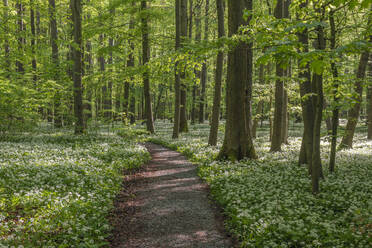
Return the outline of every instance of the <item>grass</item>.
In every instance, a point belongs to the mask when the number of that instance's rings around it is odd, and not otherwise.
[[[123,170],[135,168],[141,165],[150,158],[148,152],[142,147],[136,144],[132,136],[124,139],[113,133],[96,130],[94,134],[76,137],[67,130],[46,131],[42,128],[40,132],[5,136],[0,137],[0,247],[101,247],[107,245],[107,239],[111,228],[107,217],[113,207],[113,201],[121,187]]]
[[[325,179],[321,183],[321,193],[316,197],[311,194],[310,179],[307,173],[307,168],[297,165],[298,155],[301,142],[302,129],[300,125],[291,125],[290,132],[289,145],[283,145],[283,152],[274,154],[269,152],[268,128],[264,127],[258,130],[258,137],[254,142],[259,156],[258,160],[249,160],[233,163],[225,161],[216,162],[214,160],[221,146],[223,135],[221,126],[218,147],[211,147],[207,145],[209,128],[206,124],[191,126],[189,133],[181,135],[180,139],[176,140],[171,139],[172,124],[167,122],[157,123],[157,135],[149,137],[151,141],[158,143],[179,151],[184,154],[193,162],[199,166],[199,174],[211,187],[213,196],[222,206],[227,216],[227,228],[241,240],[242,247],[370,247],[372,240],[372,200],[372,142],[366,140],[365,128],[358,129],[355,139],[353,149],[340,151],[337,155],[336,174],[328,174],[329,150],[330,150],[329,137],[322,137],[322,157]]]

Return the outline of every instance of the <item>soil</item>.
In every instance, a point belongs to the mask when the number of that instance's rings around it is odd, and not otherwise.
[[[146,142],[146,147],[152,156],[152,160],[144,166],[141,170],[126,176],[122,190],[117,199],[114,210],[110,219],[114,228],[109,247],[136,248],[184,248],[188,247],[199,248],[221,248],[236,247],[237,243],[227,235],[224,229],[222,216],[219,210],[210,198],[208,186],[197,176],[197,167],[188,162],[185,157],[176,152],[167,149],[161,146]]]

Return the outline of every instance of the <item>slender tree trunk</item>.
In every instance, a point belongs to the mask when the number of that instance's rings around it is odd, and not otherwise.
[[[208,78],[207,77],[207,63],[206,61],[202,64],[201,79],[201,94],[199,106],[199,123],[204,123],[205,114],[206,94],[206,86]],[[208,42],[209,36],[209,0],[205,0],[205,15],[204,34],[204,40]]]
[[[55,0],[49,0],[49,11],[50,31],[50,35],[51,39],[50,39],[52,50],[53,75],[54,79],[58,84],[59,78],[59,51],[57,41],[58,43],[58,33],[56,17],[56,9]],[[54,123],[55,127],[59,128],[62,127],[62,123],[61,102],[61,94],[60,90],[57,90],[54,96]]]
[[[135,118],[135,108],[136,98],[135,98],[136,96],[134,86],[131,86],[130,89],[131,92],[130,97],[130,103],[129,107],[130,117],[130,123],[133,124],[134,124],[136,119]]]
[[[323,87],[323,75],[316,72],[314,72],[313,79],[313,88],[315,93],[313,101],[314,116],[313,141],[313,148],[311,170],[312,186],[312,190],[313,194],[317,194],[319,191],[319,180],[323,177],[321,159],[320,152],[320,137],[322,117],[323,110],[324,106]],[[324,27],[319,25],[317,28],[317,40],[315,49],[324,50],[326,45],[324,30]]]
[[[330,160],[329,169],[331,173],[335,171],[336,152],[337,140],[339,121],[339,111],[338,102],[339,100],[337,96],[339,84],[338,73],[338,69],[335,63],[331,61],[331,68],[333,76],[334,83],[333,88],[333,99],[337,106],[333,109],[332,114],[332,132],[331,145]],[[330,47],[333,51],[336,47],[336,30],[334,17],[334,13],[335,12],[331,11],[329,16],[330,26],[331,28]]]
[[[340,145],[341,148],[352,148],[353,139],[355,131],[358,121],[360,113],[362,98],[363,92],[363,88],[362,83],[366,73],[366,69],[368,62],[369,55],[368,51],[364,51],[361,55],[359,64],[356,77],[354,88],[357,95],[355,100],[357,100],[355,104],[348,112],[348,119],[345,132],[345,135],[344,135]],[[372,39],[369,40],[372,42]]]
[[[92,118],[93,117],[92,100],[93,89],[88,84],[86,87],[86,98],[87,102],[84,107],[85,111],[84,120],[85,125],[87,125],[88,120]],[[92,46],[92,42],[89,40],[87,40],[85,45],[87,54],[84,60],[86,64],[86,73],[90,75],[93,73],[93,65]],[[91,15],[88,11],[86,18],[88,22],[89,22],[91,18]],[[86,1],[89,3],[90,1],[91,0]]]
[[[105,59],[103,54],[100,54],[99,58],[98,56],[98,61],[100,66],[101,78],[101,82],[102,86],[101,91],[101,101],[100,108],[101,112],[103,109],[102,117],[107,117],[106,110],[107,112],[107,107],[105,103],[106,102],[107,92],[107,87],[105,73]],[[100,34],[99,36],[99,40],[100,46],[103,46],[103,42],[104,38],[103,34]]]
[[[222,77],[223,69],[224,53],[220,50],[217,56],[215,76],[215,81],[213,107],[211,126],[210,131],[208,144],[214,146],[217,144],[218,131],[220,111],[221,101],[221,93]],[[225,36],[224,17],[224,9],[223,0],[216,0],[218,21],[218,37],[221,38]]]
[[[142,29],[142,61],[145,68],[143,74],[144,95],[145,101],[145,111],[147,127],[147,131],[151,133],[155,133],[154,126],[152,108],[150,90],[150,77],[148,65],[150,57],[149,31],[148,28],[148,13],[146,13],[147,9],[147,0],[141,0],[141,7],[142,15],[141,19]]]
[[[8,22],[4,23],[4,32],[6,36],[4,38],[4,61],[3,68],[5,68],[6,72],[6,78],[10,78],[10,69],[11,65],[10,60],[10,54],[9,39],[8,34],[9,36],[9,31]],[[8,20],[8,0],[3,0],[3,5],[4,7],[3,12],[4,20]]]
[[[180,91],[181,97],[180,102],[181,100],[180,107],[180,132],[188,132],[187,111],[187,86],[185,82],[186,76],[185,72],[185,68],[182,68],[182,72],[180,74],[181,86]],[[187,14],[187,4],[188,0],[180,0],[180,29],[181,43],[181,47],[183,47],[185,42],[186,42],[187,32],[188,19]]]
[[[113,89],[112,76],[112,71],[113,59],[113,55],[112,51],[110,51],[108,60],[109,76],[107,87],[107,95],[105,98],[105,105],[106,107],[105,116],[107,120],[112,120],[113,118],[112,96],[112,91],[113,93],[112,87]],[[108,44],[111,49],[114,45],[114,41],[112,37],[110,37],[108,42]],[[111,15],[113,15],[113,11],[109,11],[111,12]]]
[[[258,117],[259,114],[260,116],[263,110],[264,105],[264,101],[263,100],[259,100],[257,107],[256,116],[254,119],[252,129],[252,137],[255,138],[257,137],[257,132],[258,122],[260,118],[262,121],[262,117]],[[262,63],[259,68],[259,82],[262,86],[265,83],[264,76],[265,67]]]
[[[270,152],[276,152],[281,151],[283,121],[283,117],[282,113],[283,109],[284,91],[284,86],[283,77],[285,74],[284,70],[280,62],[277,62],[276,67],[276,75],[277,79],[275,85],[275,106],[274,115],[273,134],[271,142],[271,147]],[[282,19],[284,14],[284,0],[278,0],[274,13],[274,16],[278,19]]]
[[[370,81],[369,79],[370,84],[368,85],[367,92],[367,119],[368,133],[367,138],[368,140],[372,140],[372,83],[371,85],[372,79],[372,54],[370,55],[369,68],[369,75]]]
[[[246,94],[248,75],[248,53],[249,45],[242,41],[229,51],[228,56],[227,91],[226,99],[227,115],[224,143],[219,154],[220,159],[226,158],[230,160],[239,160],[245,158],[257,158],[257,156],[252,142],[251,131],[247,125],[245,108],[247,107]],[[246,1],[239,0],[235,1],[228,1],[229,38],[230,37],[238,33],[241,25],[246,24],[243,17],[243,11],[247,6],[245,2]]]
[[[25,36],[24,32],[25,30],[23,18],[24,18],[24,6],[21,0],[17,0],[16,9],[17,7],[17,14],[18,34],[18,48],[19,56],[16,61],[16,64],[17,72],[23,74],[24,72],[23,57],[23,53],[25,41],[24,35]]]
[[[288,144],[288,136],[289,120],[288,115],[289,117],[288,110],[288,92],[286,88],[284,91],[283,103],[282,120],[283,121],[282,126],[282,131],[281,135],[282,141],[281,139],[282,144]]]
[[[174,124],[173,129],[173,133],[172,138],[175,139],[179,137],[180,123],[180,106],[181,102],[180,95],[180,83],[179,66],[179,62],[177,61],[175,65],[175,88],[174,86],[175,93]],[[180,49],[181,36],[180,27],[181,29],[180,22],[181,21],[180,14],[180,1],[182,0],[175,0],[175,19],[176,34],[175,47],[176,51]]]
[[[35,6],[34,0],[30,0],[30,22],[31,36],[32,34],[31,40],[31,44],[32,60],[33,80],[36,87],[37,75],[37,70],[36,51],[36,37],[35,18]]]
[[[195,124],[198,112],[197,110],[198,92],[198,86],[195,81],[193,84],[192,93],[192,104],[191,123],[194,124]],[[200,43],[201,39],[201,23],[200,14],[201,16],[200,6],[198,5],[194,7],[196,8],[195,15],[195,28],[196,26],[195,39],[196,43]],[[201,78],[201,73],[199,70],[195,69],[195,78]]]
[[[81,22],[82,8],[80,0],[71,0],[71,5],[70,3],[71,8],[73,24],[73,28],[74,40],[75,46],[73,46],[74,70],[73,68],[74,93],[74,111],[76,120],[75,121],[75,134],[80,134],[84,133],[83,113],[82,90],[82,85],[81,81],[82,73],[82,55],[81,51],[82,45],[82,29]]]

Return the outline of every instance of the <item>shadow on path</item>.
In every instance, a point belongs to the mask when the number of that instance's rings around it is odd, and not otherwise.
[[[114,227],[113,234],[110,241],[110,247],[135,248],[182,248],[190,247],[201,248],[229,248],[235,246],[224,230],[222,218],[215,206],[211,203],[208,197],[208,188],[197,175],[197,168],[178,153],[151,143],[145,143],[146,147],[152,156],[152,160],[144,166],[143,170],[127,177],[124,183],[124,187],[115,204],[115,209],[110,220]]]

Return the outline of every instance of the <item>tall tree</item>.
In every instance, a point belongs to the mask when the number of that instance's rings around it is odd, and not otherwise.
[[[33,80],[36,84],[37,76],[37,70],[36,51],[36,37],[35,18],[35,4],[34,0],[30,0],[30,20],[31,38],[31,44],[32,60]]]
[[[207,65],[206,61],[202,64],[201,79],[201,89],[199,111],[199,123],[203,123],[204,122],[205,114],[206,94],[206,86],[208,78],[207,77]],[[204,21],[205,19],[204,28],[204,40],[208,42],[209,36],[209,0],[205,0],[205,12]]]
[[[361,54],[359,63],[356,75],[356,79],[354,84],[354,88],[356,95],[355,100],[356,102],[352,108],[348,112],[348,119],[346,127],[345,134],[342,139],[340,146],[342,148],[352,148],[353,139],[355,131],[355,129],[359,119],[362,100],[363,92],[363,86],[362,84],[366,74],[366,70],[369,58],[369,51],[367,50]],[[369,14],[367,27],[371,28],[372,22],[372,4]],[[372,42],[372,35],[369,34],[366,40],[370,43]]]
[[[271,143],[271,147],[270,152],[276,152],[281,151],[282,137],[283,120],[283,116],[282,112],[283,110],[284,96],[284,86],[283,77],[285,74],[285,70],[281,61],[276,61],[276,77],[277,77],[275,85],[275,105],[274,116],[273,133]],[[280,19],[284,18],[284,0],[278,0],[275,9],[274,14],[275,18]]]
[[[144,68],[143,77],[144,90],[145,104],[145,110],[147,129],[150,133],[155,133],[154,126],[152,108],[150,90],[150,82],[149,65],[148,65],[150,58],[150,51],[149,36],[148,21],[147,4],[147,0],[141,0],[141,10],[142,38],[142,60]]]
[[[9,78],[10,76],[10,65],[11,67],[10,60],[10,50],[8,34],[9,34],[8,21],[8,0],[3,0],[3,4],[4,8],[3,11],[4,20],[6,20],[6,23],[4,23],[4,32],[6,35],[6,37],[4,37],[4,59],[3,68],[5,68],[6,72],[6,77]]]
[[[372,54],[370,55],[369,64],[369,84],[367,90],[367,121],[368,131],[367,138],[368,140],[372,140],[372,82]]]
[[[180,129],[179,127],[180,132],[188,132],[187,111],[187,86],[185,80],[186,80],[185,67],[185,66],[181,69],[180,78],[181,82],[180,86],[180,102]],[[187,4],[188,0],[180,0],[180,25],[181,47],[184,47],[184,43],[186,42],[187,38],[187,29],[188,21],[187,23],[188,18],[187,15]]]
[[[17,72],[21,73],[22,74],[24,73],[23,54],[25,42],[25,38],[24,13],[24,5],[21,0],[17,0],[16,6],[17,10],[17,17],[18,31],[17,29],[18,35],[18,54],[16,62]]]
[[[239,160],[245,158],[257,158],[257,156],[253,145],[250,128],[247,124],[246,117],[246,108],[247,106],[246,95],[248,75],[248,53],[249,45],[244,41],[239,41],[234,47],[229,50],[228,57],[226,104],[227,109],[226,112],[227,117],[226,122],[224,142],[219,154],[218,158],[226,158],[232,160]],[[243,16],[243,10],[247,7],[246,0],[238,0],[234,1],[228,1],[228,8],[229,38],[239,33],[239,28],[246,23]]]
[[[180,105],[181,101],[180,96],[180,79],[179,68],[179,63],[180,62],[176,61],[175,66],[175,82],[174,86],[175,96],[174,119],[174,122],[172,138],[175,139],[179,137],[180,123]],[[180,25],[181,18],[180,17],[180,0],[175,0],[175,26],[176,32],[175,47],[176,51],[178,51],[180,47],[181,38]]]
[[[71,13],[72,13],[73,28],[74,46],[72,46],[73,54],[74,68],[73,66],[74,96],[74,104],[75,126],[75,134],[83,134],[84,132],[83,110],[82,91],[82,30],[82,9],[81,0],[70,0]]]
[[[209,145],[215,146],[217,143],[218,130],[220,114],[221,98],[221,89],[223,69],[224,54],[223,51],[219,51],[217,57],[215,75],[215,83],[214,92],[213,107],[212,118],[210,131],[209,138],[209,142],[208,140]],[[217,13],[218,19],[218,37],[221,38],[225,36],[225,32],[224,21],[225,23],[224,14],[224,5],[223,0],[216,0]]]
[[[58,37],[58,33],[56,17],[56,9],[55,0],[49,0],[49,11],[50,33],[50,39],[52,50],[53,78],[57,83],[59,80],[59,60]],[[56,128],[62,127],[62,123],[61,102],[61,94],[60,90],[57,90],[54,96],[54,124]]]

